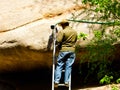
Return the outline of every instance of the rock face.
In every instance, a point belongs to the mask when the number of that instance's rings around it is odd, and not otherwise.
[[[81,0],[0,0],[0,6],[1,10],[0,15],[0,23],[1,21],[0,28],[0,71],[5,71],[20,70],[30,69],[44,66],[47,67],[51,67],[52,63],[52,52],[47,52],[46,50],[48,42],[49,37],[52,32],[50,28],[50,26],[55,24],[59,22],[63,19],[69,19],[73,17],[73,13],[77,13],[81,12],[83,7],[81,3]],[[75,24],[72,22],[70,22],[71,26],[77,30],[79,34],[79,32],[84,32],[90,35],[89,31],[88,26],[87,24]]]
[[[48,42],[49,36],[51,35],[52,31],[50,28],[50,26],[55,24],[59,22],[63,19],[69,19],[72,17],[72,13],[80,11],[82,7],[81,0],[78,1],[74,0],[8,0],[0,0],[0,6],[1,10],[0,15],[0,23],[1,21],[0,28],[0,72],[12,71],[21,70],[26,70],[34,68],[42,67],[51,67],[52,63],[52,51],[47,52],[46,50]],[[79,32],[86,29],[87,34],[88,32],[88,30],[86,24],[80,24],[80,26],[76,26],[72,23],[70,24]]]
[[[25,47],[29,47],[33,49],[39,50],[43,50],[46,48],[49,36],[52,32],[52,31],[50,28],[51,25],[57,23],[63,19],[68,19],[72,17],[72,13],[76,12],[80,10],[82,6],[81,5],[81,1],[79,0],[79,2],[74,2],[77,0],[43,0],[21,0],[23,1],[17,0],[8,0],[10,1],[5,0],[3,1],[1,1],[0,6],[1,10],[0,15],[0,22],[1,20],[0,29],[0,48],[4,48],[13,47],[19,45]],[[77,26],[73,25],[75,29],[76,28],[77,28],[79,32],[87,28],[87,26],[83,27],[83,25]],[[80,4],[80,5],[76,5],[79,4]],[[87,30],[86,32],[88,32]]]

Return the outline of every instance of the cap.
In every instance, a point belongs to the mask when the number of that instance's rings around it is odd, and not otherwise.
[[[70,23],[68,21],[68,20],[65,19],[63,20],[57,24],[61,26],[62,25]]]

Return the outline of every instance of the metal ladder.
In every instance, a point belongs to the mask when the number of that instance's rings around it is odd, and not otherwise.
[[[56,33],[55,26],[53,25],[51,26],[53,37],[53,59],[52,72],[52,90],[56,89],[54,87],[54,77],[55,67],[56,53]],[[71,76],[70,74],[70,78],[68,90],[71,90]],[[65,86],[65,84],[64,83],[60,83],[60,84],[57,85],[59,86]],[[65,70],[62,70],[62,72],[65,72]]]

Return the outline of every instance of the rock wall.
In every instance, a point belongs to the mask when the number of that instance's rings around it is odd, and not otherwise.
[[[46,50],[48,42],[49,36],[51,35],[52,31],[50,28],[50,26],[55,24],[59,22],[63,19],[69,19],[73,17],[73,13],[75,14],[79,14],[85,6],[81,5],[81,0],[0,0],[0,9],[1,7],[0,14],[0,23],[1,21],[0,28],[0,71],[6,71],[25,70],[44,66],[47,67],[51,67],[52,63],[52,52],[47,52]],[[90,34],[90,32],[87,24],[79,23],[81,24],[70,22],[71,26],[77,30],[79,35],[79,32],[84,32],[88,34]]]
[[[72,13],[79,11],[81,11],[82,6],[81,1],[77,2],[76,0],[38,0],[21,0],[23,1],[17,0],[8,0],[10,1],[5,0],[3,1],[1,0],[0,7],[1,8],[0,17],[1,24],[0,25],[0,48],[4,48],[13,47],[17,45],[20,45],[25,47],[29,47],[33,49],[42,50],[40,49],[44,50],[46,48],[49,36],[51,33],[52,32],[50,28],[51,24],[55,24],[62,20],[63,19],[68,19],[72,17]],[[87,25],[86,24],[82,24],[76,27],[74,24],[74,28],[77,28],[77,31],[84,31],[88,33]]]

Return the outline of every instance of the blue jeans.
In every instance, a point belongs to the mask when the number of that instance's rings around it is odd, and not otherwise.
[[[59,52],[58,59],[57,58],[57,63],[55,73],[55,77],[54,82],[56,83],[60,83],[61,76],[62,74],[63,67],[65,64],[65,70],[64,79],[64,83],[68,83],[69,82],[72,69],[72,66],[75,60],[75,56],[76,57],[74,52]]]

